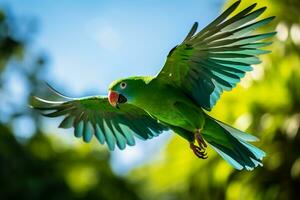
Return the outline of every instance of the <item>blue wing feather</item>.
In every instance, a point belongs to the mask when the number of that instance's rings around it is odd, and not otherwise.
[[[135,144],[134,135],[139,138],[146,140],[158,135],[167,129],[164,125],[160,124],[143,110],[137,107],[128,104],[120,105],[120,109],[115,108],[110,105],[106,97],[95,96],[97,97],[75,98],[67,98],[66,101],[51,101],[35,97],[33,103],[32,107],[41,111],[44,116],[53,117],[65,116],[59,126],[61,128],[67,128],[74,127],[74,135],[78,138],[82,138],[84,142],[90,142],[94,134],[98,141],[102,144],[106,143],[109,149],[114,151],[116,144],[119,149],[124,149],[127,144],[131,146]],[[57,92],[54,92],[61,98],[65,97]]]
[[[195,24],[181,45],[179,45],[172,49],[163,68],[156,78],[167,83],[179,88],[189,96],[195,100],[199,105],[207,110],[211,110],[216,103],[223,91],[229,91],[237,85],[242,77],[244,77],[246,72],[252,70],[252,66],[261,62],[257,56],[271,52],[259,48],[270,45],[270,42],[257,42],[262,40],[267,39],[275,35],[275,32],[259,34],[252,34],[256,29],[267,24],[275,18],[271,17],[255,21],[266,9],[266,7],[255,9],[256,4],[251,5],[235,15],[229,17],[236,9],[241,1],[237,1],[206,27],[197,33],[196,31],[197,25]],[[172,74],[172,79],[167,75]]]

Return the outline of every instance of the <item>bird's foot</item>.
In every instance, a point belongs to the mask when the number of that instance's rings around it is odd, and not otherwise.
[[[202,149],[193,143],[191,141],[190,146],[190,147],[194,153],[197,157],[203,159],[207,159],[207,157],[208,159],[207,154],[204,149]]]
[[[196,156],[202,159],[204,159],[208,158],[207,155],[206,150],[205,152],[207,145],[204,140],[201,134],[199,129],[197,129],[195,133],[195,141],[197,141],[198,146],[192,142],[190,143],[190,147]]]

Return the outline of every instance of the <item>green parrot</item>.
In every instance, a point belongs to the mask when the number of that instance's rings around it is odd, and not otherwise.
[[[131,146],[135,145],[135,137],[145,140],[150,139],[167,130],[171,130],[187,140],[190,148],[196,156],[203,159],[207,158],[206,148],[208,143],[218,154],[235,168],[239,170],[243,169],[251,170],[258,166],[262,166],[262,160],[266,153],[248,142],[259,141],[256,137],[243,132],[211,117],[206,113],[213,108],[223,91],[230,91],[244,76],[246,72],[252,70],[252,65],[261,63],[257,55],[271,52],[260,48],[268,46],[272,42],[260,41],[274,36],[275,32],[259,34],[252,34],[256,29],[269,23],[274,17],[258,20],[256,19],[266,10],[266,6],[255,10],[256,4],[252,5],[232,16],[241,1],[237,1],[233,4],[212,22],[200,31],[197,32],[198,22],[194,24],[182,43],[174,47],[169,53],[162,69],[156,76],[139,76],[126,78],[114,81],[109,88],[108,96],[95,96],[80,98],[71,98],[63,95],[49,86],[56,95],[63,100],[59,101],[51,101],[37,97],[33,97],[32,107],[41,111],[44,116],[51,117],[65,116],[59,126],[61,128],[74,128],[74,137],[83,138],[83,141],[88,142],[95,136],[101,144],[107,143],[109,150],[114,150],[116,145],[119,149],[124,149],[127,145]]]

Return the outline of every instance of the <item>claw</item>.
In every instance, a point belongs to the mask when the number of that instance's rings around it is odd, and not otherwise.
[[[197,129],[195,135],[195,139],[200,147],[200,148],[204,149],[208,146],[207,145],[203,138],[199,129]]]
[[[207,146],[207,145],[202,136],[199,130],[198,128],[195,134],[195,140],[196,140],[198,144],[201,149],[205,149]]]
[[[203,159],[207,159],[207,157],[208,159],[207,154],[204,149],[202,149],[194,144],[195,143],[190,143],[190,147],[194,153],[197,157]]]
[[[206,159],[208,158],[207,154],[205,150],[206,150],[207,145],[202,136],[199,129],[197,129],[195,133],[195,139],[197,142],[198,146],[192,142],[190,143],[190,147],[194,153],[197,157],[202,159]]]

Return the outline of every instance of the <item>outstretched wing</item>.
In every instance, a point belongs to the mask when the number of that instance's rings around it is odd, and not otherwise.
[[[167,128],[148,115],[145,111],[135,106],[128,104],[120,105],[120,109],[111,106],[108,101],[107,97],[98,96],[81,98],[69,98],[59,95],[64,98],[64,101],[50,101],[37,97],[33,97],[32,106],[33,108],[41,111],[42,115],[49,117],[54,117],[65,116],[59,126],[61,128],[69,128],[74,127],[74,135],[79,138],[82,137],[85,142],[89,142],[92,138],[94,134],[102,145],[106,142],[110,150],[114,150],[116,144],[120,149],[124,149],[127,145],[131,146],[135,145],[135,141],[134,136],[144,140],[157,136],[164,130],[167,130]]]
[[[156,78],[159,80],[179,88],[194,100],[200,106],[210,111],[216,103],[223,91],[229,91],[237,84],[247,71],[252,71],[251,65],[261,63],[257,56],[261,54],[269,53],[269,51],[259,49],[271,44],[271,42],[257,42],[273,36],[275,32],[260,34],[251,34],[254,30],[272,21],[274,17],[267,18],[257,21],[256,19],[267,9],[265,7],[252,11],[256,6],[256,4],[252,5],[233,16],[229,17],[239,5],[241,1],[237,1],[225,11],[210,24],[196,34],[198,24],[196,22],[183,42],[183,43],[173,48],[170,52],[163,68]]]

